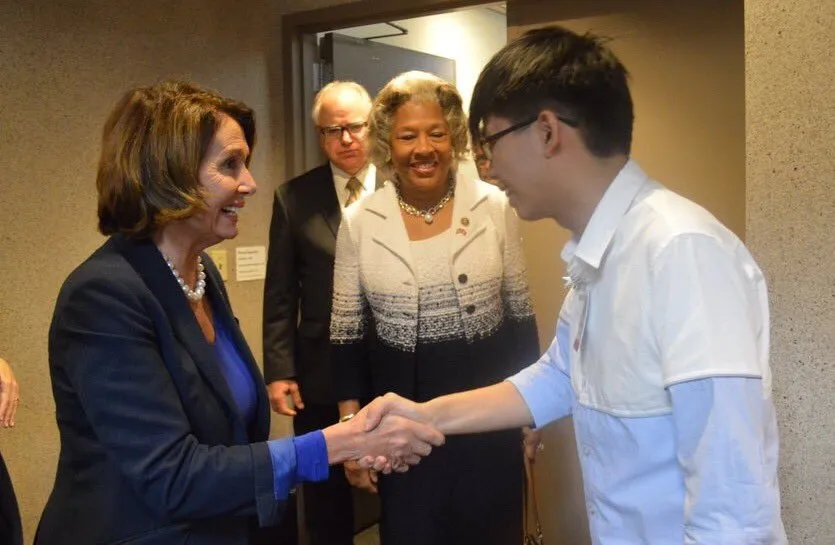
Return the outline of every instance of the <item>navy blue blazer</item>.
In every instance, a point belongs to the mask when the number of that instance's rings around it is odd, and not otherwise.
[[[258,386],[256,418],[248,427],[242,421],[211,345],[207,342],[182,292],[156,247],[151,242],[135,242],[116,234],[70,275],[60,291],[49,334],[49,362],[61,447],[55,484],[39,524],[35,545],[155,544],[235,545],[248,543],[253,522],[265,526],[279,522],[283,504],[274,498],[272,463],[267,444],[270,414],[264,389]],[[204,255],[208,298],[216,317],[230,333],[257,386],[264,382],[233,314],[222,282],[208,256]]]
[[[270,241],[264,293],[263,320],[264,374],[267,382],[292,378],[298,381],[303,399],[309,404],[336,404],[330,358],[329,329],[333,285],[333,269],[336,238],[342,215],[334,184],[332,171],[329,162],[281,185],[276,191],[270,228]]]

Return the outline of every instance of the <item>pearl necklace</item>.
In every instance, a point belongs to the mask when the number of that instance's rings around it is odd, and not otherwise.
[[[198,302],[204,297],[206,284],[205,280],[206,276],[204,270],[204,266],[202,263],[202,257],[198,255],[197,264],[197,281],[194,290],[189,287],[178,271],[170,258],[165,257],[165,261],[181,288],[183,292],[190,302]]]
[[[399,184],[395,184],[399,205],[402,210],[413,216],[423,217],[426,224],[432,224],[434,221],[434,217],[450,200],[454,194],[455,184],[454,179],[450,179],[448,191],[441,199],[438,203],[428,209],[422,210],[404,201],[400,191]]]

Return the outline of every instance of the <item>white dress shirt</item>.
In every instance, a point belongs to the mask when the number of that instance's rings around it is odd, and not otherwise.
[[[636,163],[629,161],[612,182],[579,240],[570,241],[561,253],[568,266],[567,293],[552,346],[537,363],[510,378],[530,408],[537,426],[573,414],[593,543],[597,545],[785,544],[777,480],[778,439],[769,365],[769,321],[766,286],[761,271],[741,241],[702,208],[651,181]]]
[[[611,184],[592,216],[580,240],[568,242],[561,255],[566,262],[572,287],[561,312],[572,327],[572,381],[581,404],[610,414],[631,417],[670,414],[671,404],[666,388],[672,384],[709,376],[742,376],[762,378],[764,391],[770,392],[768,300],[764,276],[741,241],[704,209],[649,179],[636,163],[630,161]]]
[[[344,208],[349,196],[349,192],[346,185],[352,176],[331,163],[330,164],[333,176],[336,193],[341,208]],[[374,192],[376,188],[376,167],[369,162],[364,168],[357,172],[354,176],[361,181],[363,188],[361,197]]]

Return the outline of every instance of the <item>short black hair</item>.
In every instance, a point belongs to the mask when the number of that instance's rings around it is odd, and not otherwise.
[[[470,107],[469,126],[473,142],[481,141],[483,124],[489,116],[504,117],[515,123],[534,116],[544,109],[548,109],[576,122],[587,149],[596,157],[610,157],[614,154],[630,154],[634,117],[632,100],[627,81],[629,76],[625,67],[606,45],[607,39],[588,33],[581,35],[559,26],[549,26],[531,30],[508,44],[491,59],[481,73],[475,86]]]

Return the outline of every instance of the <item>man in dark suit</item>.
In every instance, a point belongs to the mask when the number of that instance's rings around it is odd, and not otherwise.
[[[293,416],[294,431],[298,435],[333,424],[339,419],[329,356],[329,336],[335,244],[343,208],[376,188],[376,170],[368,161],[365,143],[371,100],[363,87],[353,82],[333,82],[324,87],[316,96],[311,116],[320,134],[320,144],[329,161],[280,186],[274,200],[264,298],[264,375],[272,408],[279,414]],[[353,543],[354,522],[350,484],[376,493],[371,472],[346,463],[346,472],[332,471],[328,481],[303,485],[305,525],[310,545],[349,545]]]

